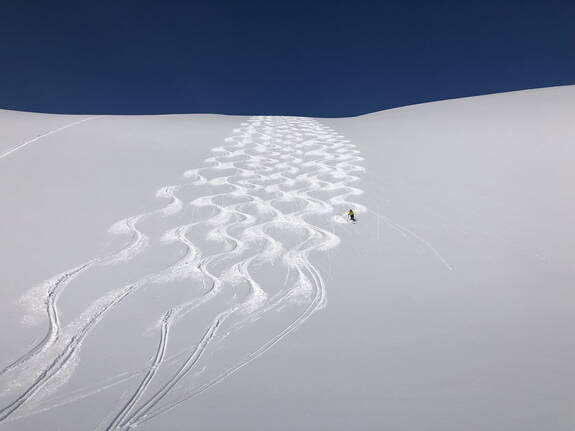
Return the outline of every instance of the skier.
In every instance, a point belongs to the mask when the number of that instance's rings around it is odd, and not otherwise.
[[[348,216],[351,222],[355,223],[356,222],[355,215],[354,211],[351,208],[348,212]]]

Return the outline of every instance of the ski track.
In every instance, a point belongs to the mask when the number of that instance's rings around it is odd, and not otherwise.
[[[27,411],[20,409],[34,399],[42,400],[42,389],[57,376],[74,367],[84,342],[94,327],[129,296],[146,285],[160,285],[176,280],[187,280],[204,286],[201,295],[168,309],[159,321],[159,343],[147,369],[129,374],[125,373],[98,388],[80,392],[66,400],[45,404],[37,410],[45,412],[139,376],[140,381],[107,422],[105,430],[121,430],[135,427],[173,409],[185,401],[202,393],[256,359],[299,327],[327,303],[325,285],[320,273],[310,261],[312,252],[329,250],[339,244],[339,237],[332,232],[315,225],[309,217],[326,216],[333,223],[346,223],[343,213],[352,206],[359,215],[368,209],[352,200],[363,191],[351,185],[361,179],[354,174],[365,170],[356,164],[362,160],[353,144],[316,120],[299,117],[252,117],[225,140],[227,144],[212,149],[214,155],[206,159],[204,166],[186,171],[183,184],[162,187],[155,195],[169,201],[164,207],[121,220],[111,227],[110,233],[131,236],[123,247],[108,255],[100,256],[66,271],[31,290],[21,301],[27,305],[32,316],[38,316],[41,308],[48,319],[48,329],[43,339],[1,371],[0,376],[10,373],[24,390],[11,402],[0,409],[0,421],[20,419],[37,413],[32,406]],[[164,243],[183,247],[184,253],[175,263],[124,286],[108,291],[63,329],[57,304],[66,287],[91,268],[126,263],[150,247],[149,237],[136,226],[145,218],[169,217],[187,208],[209,207],[216,211],[213,216],[171,228],[161,237]],[[292,301],[304,308],[289,324],[242,359],[218,373],[207,382],[191,384],[188,379],[183,391],[173,397],[174,388],[194,371],[212,344],[222,342],[231,334],[246,328],[270,312],[279,310]],[[167,356],[171,329],[188,314],[236,285],[247,285],[249,293],[217,315],[194,347],[171,357]],[[280,290],[270,296],[249,271],[265,263],[281,264],[288,272]],[[222,187],[227,190],[202,195],[187,204],[177,196],[182,187]],[[197,229],[203,230],[205,238],[221,245],[221,251],[205,255],[193,241]],[[300,242],[290,248],[268,233],[277,228],[304,235]],[[162,366],[181,362],[172,375],[164,376],[157,389],[151,392],[151,386]],[[43,137],[96,117],[90,117],[44,134],[8,150],[14,151]],[[322,199],[312,194],[326,192],[329,196]],[[290,211],[279,209],[286,204],[291,204]]]
[[[387,225],[398,232],[404,237],[411,237],[422,244],[432,252],[437,258],[442,265],[449,271],[453,271],[453,268],[444,256],[428,241],[408,228],[393,221],[388,217],[374,212],[369,210],[374,216],[378,218],[383,220]]]
[[[77,125],[101,117],[99,116],[91,116],[83,119],[72,122],[58,128],[49,131],[35,137],[27,140],[17,145],[16,145],[1,153],[0,154],[0,159],[4,158],[25,147],[46,137],[64,130]]]
[[[47,350],[59,340],[61,333],[59,311],[57,307],[57,301],[59,297],[71,281],[90,268],[96,265],[112,265],[131,260],[143,251],[148,245],[148,237],[137,228],[136,224],[144,218],[154,214],[170,215],[175,213],[174,209],[181,208],[180,201],[172,195],[177,188],[173,185],[159,190],[156,196],[169,198],[170,202],[163,208],[118,221],[110,228],[109,232],[118,235],[129,235],[130,239],[125,245],[111,254],[96,258],[82,264],[78,267],[66,271],[30,290],[20,301],[33,315],[28,315],[29,320],[37,319],[37,311],[45,309],[48,319],[48,327],[47,332],[43,339],[18,358],[0,370],[0,377],[24,365],[39,354]]]

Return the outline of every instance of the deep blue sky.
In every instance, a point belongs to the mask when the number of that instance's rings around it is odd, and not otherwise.
[[[326,1],[223,0],[174,2],[164,1],[140,1],[44,2],[4,0],[0,6],[0,108],[42,112],[98,114],[177,113],[272,114],[323,116],[348,116],[422,102],[521,89],[575,83],[575,1],[364,1],[360,0]]]

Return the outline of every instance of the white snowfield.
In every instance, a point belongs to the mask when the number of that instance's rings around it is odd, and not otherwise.
[[[429,103],[346,119],[317,119],[298,117],[190,115],[150,116],[65,116],[0,111],[1,270],[0,275],[0,430],[303,430],[572,431],[575,427],[575,266],[572,261],[575,251],[575,87],[559,87]],[[347,221],[348,209],[353,208],[359,223]]]

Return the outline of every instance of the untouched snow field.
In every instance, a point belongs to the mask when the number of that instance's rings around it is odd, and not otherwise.
[[[208,115],[135,116],[64,116],[0,111],[1,283],[0,320],[0,430],[303,430],[572,431],[575,427],[575,280],[573,218],[575,211],[575,87],[560,87],[430,103],[344,119],[317,119],[297,117],[239,117]],[[346,222],[347,209],[356,210],[358,224]]]

